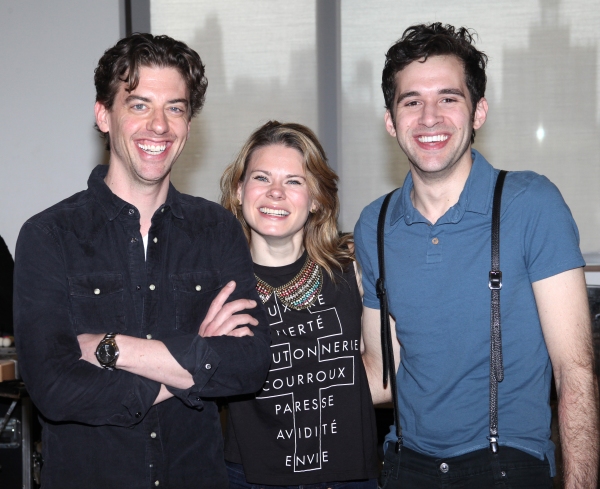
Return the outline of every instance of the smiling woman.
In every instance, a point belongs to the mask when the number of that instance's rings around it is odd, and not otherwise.
[[[317,263],[333,278],[333,269],[342,269],[353,261],[353,254],[348,247],[351,236],[339,236],[337,222],[340,209],[337,184],[338,177],[328,165],[324,150],[313,132],[305,126],[299,124],[270,121],[254,132],[242,148],[236,159],[225,171],[221,179],[222,205],[231,211],[241,223],[252,249],[256,240],[280,246],[291,246],[291,241],[283,240],[283,236],[264,237],[246,221],[247,215],[251,217],[251,211],[243,206],[244,189],[255,189],[271,187],[270,198],[262,214],[274,213],[274,209],[289,211],[282,205],[292,205],[288,196],[295,202],[300,194],[311,201],[305,212],[300,245],[297,236],[292,253],[281,261],[284,262],[298,256],[306,249],[313,260]],[[275,173],[268,175],[264,170],[277,173],[276,178],[284,182],[282,187],[273,189]],[[298,210],[293,219],[299,216]]]
[[[315,211],[316,207],[309,193],[301,152],[278,143],[256,149],[249,160],[244,180],[238,184],[237,196],[242,205],[243,216],[251,231],[253,247],[259,246],[274,249],[281,246],[292,247],[291,254],[286,249],[285,254],[298,258],[302,248],[304,226],[311,212]]]
[[[222,202],[241,222],[249,241],[259,295],[268,311],[272,338],[271,370],[261,390],[250,398],[229,403],[225,450],[231,488],[250,488],[254,484],[282,486],[333,482],[337,488],[370,489],[376,487],[377,457],[373,407],[360,350],[362,303],[354,263],[352,239],[349,235],[341,237],[337,230],[338,211],[337,176],[328,166],[324,152],[314,133],[305,126],[271,121],[254,132],[221,179]]]

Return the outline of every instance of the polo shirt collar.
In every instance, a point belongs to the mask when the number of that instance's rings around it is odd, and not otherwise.
[[[100,204],[109,220],[112,221],[119,215],[125,206],[131,205],[112,192],[106,184],[104,180],[108,172],[109,165],[97,165],[92,171],[88,180],[88,188],[94,195],[96,199]],[[184,218],[180,201],[180,194],[170,182],[166,202],[156,211],[155,216],[159,213],[162,208],[170,208],[172,214],[177,218],[182,219]]]
[[[436,224],[460,222],[465,212],[472,212],[486,215],[490,209],[496,171],[477,150],[471,149],[473,165],[458,202],[453,206],[440,218]],[[400,195],[392,201],[390,216],[390,223],[393,224],[403,217],[407,225],[419,222],[428,222],[413,205],[410,196],[413,186],[412,172],[408,172],[403,185],[399,191]]]

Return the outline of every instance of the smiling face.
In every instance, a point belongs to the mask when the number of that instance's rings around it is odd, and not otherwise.
[[[428,58],[425,62],[415,61],[396,74],[396,88],[394,118],[388,110],[385,116],[386,128],[391,135],[395,137],[408,158],[413,172],[423,179],[432,178],[441,179],[459,167],[470,169],[471,162],[470,143],[472,130],[480,128],[485,121],[487,110],[487,101],[483,98],[477,103],[474,113],[465,79],[464,69],[460,60],[453,56],[436,56]]]
[[[101,131],[110,133],[110,164],[107,182],[109,178],[118,185],[125,185],[129,187],[151,186],[159,184],[168,184],[168,176],[175,161],[183,149],[188,137],[190,125],[189,97],[184,79],[175,68],[141,67],[139,85],[131,92],[126,91],[126,83],[122,84],[110,110],[97,102],[95,107],[96,121]]]
[[[258,239],[273,243],[284,244],[289,242],[302,243],[305,223],[314,204],[309,191],[302,155],[297,150],[280,144],[259,147],[252,154],[247,166],[244,179],[238,186],[237,196],[241,203],[243,216],[251,230],[251,241]]]

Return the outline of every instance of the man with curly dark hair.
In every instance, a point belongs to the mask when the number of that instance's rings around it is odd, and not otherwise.
[[[252,262],[243,231],[235,218],[219,205],[180,193],[170,184],[170,172],[188,139],[192,117],[201,109],[207,85],[202,62],[196,51],[170,37],[135,34],[118,42],[102,56],[95,73],[96,90],[95,119],[110,152],[109,165],[93,169],[86,189],[26,221],[17,243],[15,277],[15,329],[21,373],[30,394],[41,413],[43,428],[43,455],[42,484],[44,488],[220,488],[228,486],[219,416],[214,398],[255,392],[262,386],[270,361],[268,324],[255,289]]]
[[[485,54],[474,47],[474,34],[467,29],[436,23],[409,27],[386,55],[382,84],[386,107],[385,125],[408,158],[410,169],[402,187],[392,195],[386,215],[384,231],[387,297],[397,339],[393,354],[397,367],[397,395],[402,433],[390,432],[382,476],[384,488],[431,488],[454,487],[479,489],[491,487],[550,488],[555,471],[554,446],[550,439],[550,385],[553,371],[556,385],[566,488],[596,488],[598,456],[598,391],[594,377],[590,320],[577,227],[557,188],[546,178],[532,172],[509,172],[505,178],[500,211],[500,269],[491,268],[491,235],[494,188],[501,175],[471,145],[487,117]],[[391,400],[390,392],[382,388],[377,245],[377,221],[383,201],[382,197],[364,209],[355,230],[356,253],[363,270],[364,302],[363,321],[364,357],[375,402]],[[500,295],[499,310],[490,301]]]

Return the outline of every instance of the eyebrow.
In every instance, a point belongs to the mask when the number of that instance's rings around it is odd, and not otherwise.
[[[466,98],[464,93],[460,89],[454,88],[448,88],[446,89],[442,89],[438,91],[438,94],[443,95],[455,95],[464,98]],[[399,95],[396,103],[398,104],[407,98],[412,97],[419,96],[421,92],[415,91],[411,91],[405,92]]]
[[[127,103],[134,101],[150,102],[150,99],[137,95],[129,95],[125,100],[126,104]]]
[[[176,104],[181,103],[187,106],[188,106],[189,102],[187,99],[183,98],[179,99],[175,99],[171,100],[168,101],[169,104]]]
[[[293,174],[289,174],[284,177],[286,178],[302,178],[306,180],[306,176]],[[272,173],[268,171],[259,169],[256,169],[252,171],[251,174],[258,172],[260,172],[270,176],[272,175]]]
[[[124,102],[129,103],[133,101],[139,101],[149,103],[151,102],[151,99],[138,95],[129,95]],[[170,100],[166,103],[171,104],[176,104],[181,103],[188,107],[188,100],[184,98],[179,98],[181,99],[176,99]]]

